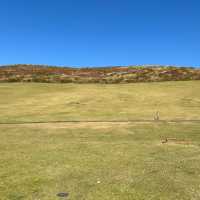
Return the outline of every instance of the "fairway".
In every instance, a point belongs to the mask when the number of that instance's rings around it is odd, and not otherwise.
[[[191,81],[181,82],[175,82],[148,83],[126,84],[62,84],[20,83],[7,84],[2,83],[0,86],[0,109],[1,113],[0,118],[0,122],[14,122],[53,121],[64,121],[68,120],[87,121],[93,120],[102,121],[114,120],[118,121],[135,120],[152,120],[156,112],[159,111],[160,119],[167,120],[179,119],[190,120],[200,120],[200,81]]]
[[[24,83],[0,83],[0,196],[0,200],[53,200],[57,199],[84,200],[200,200],[200,123],[194,123],[189,120],[200,120],[200,81],[145,83],[129,84],[58,84]],[[127,122],[131,120],[153,120],[154,116],[158,110],[161,120],[188,120],[180,123],[158,122]],[[61,192],[65,192],[70,195],[66,198],[60,198],[55,195]],[[61,122],[74,120],[79,122]],[[47,122],[45,123],[34,123],[32,122]]]

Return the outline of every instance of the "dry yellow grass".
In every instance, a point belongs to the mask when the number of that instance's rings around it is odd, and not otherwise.
[[[99,121],[116,120],[153,119],[156,111],[159,111],[160,117],[162,119],[200,119],[200,81],[188,81],[186,82],[174,82],[152,83],[126,84],[109,85],[95,84],[43,84],[35,83],[26,84],[22,83],[10,84],[0,84],[0,108],[1,112],[0,119],[1,122],[28,121],[48,121],[71,120],[101,120]]]
[[[94,84],[88,85],[62,84],[26,84],[22,83],[12,84],[0,84],[0,122],[15,122],[52,121],[52,123],[0,124],[0,200],[57,200],[56,194],[60,192],[70,193],[67,199],[74,200],[82,199],[89,200],[192,200],[200,200],[200,153],[200,124],[189,122],[177,123],[155,122],[136,123],[122,122],[117,123],[109,122],[53,123],[53,121],[66,120],[95,120],[99,121],[116,120],[153,119],[155,112],[159,111],[161,119],[200,119],[200,81],[189,81],[187,82],[145,83],[137,84],[102,85]],[[179,141],[189,141],[189,144],[174,142],[162,144],[163,138],[175,138]]]

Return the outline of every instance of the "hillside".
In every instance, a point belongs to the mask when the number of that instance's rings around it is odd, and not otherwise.
[[[124,83],[147,82],[170,81],[197,80],[200,80],[200,69],[169,66],[124,66],[126,67],[118,66],[114,67],[90,68],[81,68],[59,67],[54,66],[34,65],[12,65],[8,66],[0,66],[0,82],[33,82],[56,83]]]

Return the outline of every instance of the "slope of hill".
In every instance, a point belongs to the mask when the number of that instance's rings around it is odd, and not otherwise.
[[[180,67],[168,66],[124,66],[126,67],[118,66],[114,67],[90,68],[79,68],[61,67],[38,65],[12,65],[8,66],[0,66],[0,82],[40,82],[53,83],[57,82],[64,83],[123,83],[146,82],[169,81],[194,80],[200,80],[200,69]]]

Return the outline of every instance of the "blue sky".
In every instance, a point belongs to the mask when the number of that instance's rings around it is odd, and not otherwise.
[[[97,66],[120,65],[143,64],[171,64],[189,66],[200,66],[200,0],[0,0],[0,64],[14,64],[18,63],[60,65],[73,66]]]

